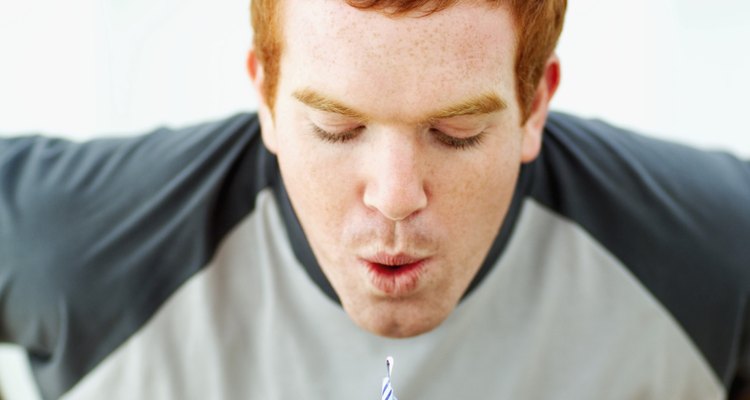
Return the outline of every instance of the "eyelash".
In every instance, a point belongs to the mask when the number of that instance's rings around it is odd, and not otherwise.
[[[462,150],[473,148],[479,146],[482,142],[485,135],[484,131],[480,133],[470,137],[466,138],[457,138],[449,135],[439,130],[435,129],[431,129],[430,131],[435,137],[439,142],[451,148]]]
[[[476,147],[481,144],[485,135],[485,131],[471,137],[459,139],[446,134],[439,130],[433,128],[429,130],[441,144],[453,149],[463,150]],[[325,130],[314,124],[310,124],[315,135],[322,140],[329,143],[343,143],[354,139],[361,131],[365,127],[360,127],[341,133],[332,133]]]
[[[320,139],[326,142],[333,143],[341,143],[346,142],[355,138],[362,128],[363,127],[359,127],[345,132],[335,134],[327,131],[314,124],[311,124],[311,127],[316,136]]]

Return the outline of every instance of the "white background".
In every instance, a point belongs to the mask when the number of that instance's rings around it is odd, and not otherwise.
[[[250,39],[248,0],[63,0],[0,0],[0,133],[8,134],[35,131],[81,137],[143,132],[159,124],[183,125],[254,108],[256,101],[243,66]],[[750,131],[744,123],[750,89],[750,2],[743,0],[719,0],[710,2],[699,0],[571,0],[566,27],[558,50],[563,62],[563,82],[553,107],[585,116],[598,117],[641,131],[710,148],[722,148],[748,156],[750,152]]]
[[[94,136],[139,133],[163,124],[179,126],[253,109],[257,102],[244,70],[245,55],[250,43],[248,0],[64,0],[0,0],[0,135],[40,132],[82,140]],[[744,120],[748,113],[750,80],[750,2],[743,0],[571,0],[565,30],[558,50],[563,66],[563,82],[552,107],[579,115],[602,118],[633,129],[706,148],[724,149],[750,158],[750,130]],[[19,353],[2,348],[0,355],[0,386],[10,398],[33,399],[18,367]]]

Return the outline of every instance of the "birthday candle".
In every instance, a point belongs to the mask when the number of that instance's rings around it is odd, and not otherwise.
[[[386,359],[387,373],[387,377],[383,378],[381,394],[381,400],[398,400],[393,392],[393,389],[391,385],[391,374],[394,362],[392,357],[388,356]]]

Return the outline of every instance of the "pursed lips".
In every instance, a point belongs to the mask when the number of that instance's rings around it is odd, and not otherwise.
[[[402,253],[394,254],[382,253],[378,253],[362,259],[363,264],[367,269],[369,279],[371,284],[381,292],[389,296],[397,297],[407,295],[418,289],[421,276],[424,274],[425,266],[429,263],[430,257],[420,257],[413,255]]]

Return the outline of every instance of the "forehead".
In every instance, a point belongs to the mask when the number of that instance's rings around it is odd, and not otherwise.
[[[399,107],[423,105],[427,96],[445,98],[445,102],[494,90],[507,97],[513,92],[513,70],[516,40],[511,16],[506,9],[481,2],[461,2],[449,8],[427,16],[415,14],[393,17],[374,11],[362,11],[348,5],[342,0],[285,0],[283,8],[284,55],[282,61],[282,81],[288,84],[288,90],[298,90],[303,85],[349,101],[352,106],[373,108],[373,98],[387,99],[392,108],[382,110],[393,114]]]

